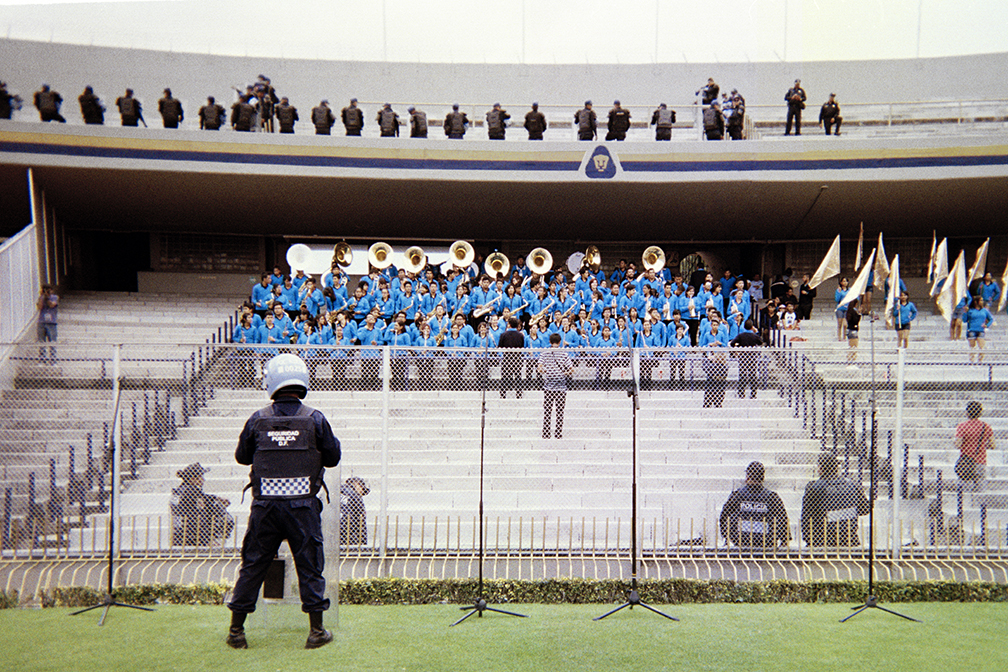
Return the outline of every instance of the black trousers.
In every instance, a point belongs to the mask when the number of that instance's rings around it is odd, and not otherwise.
[[[323,576],[324,556],[320,515],[323,503],[316,497],[295,500],[253,500],[247,529],[242,548],[242,563],[229,607],[234,613],[254,613],[257,599],[266,574],[282,542],[287,540],[296,567],[303,611],[307,613],[325,611],[331,603],[324,595],[326,583]]]
[[[520,352],[505,352],[503,356],[501,379],[500,396],[504,398],[508,389],[515,389],[517,398],[522,398],[521,363],[521,356]]]
[[[562,434],[566,396],[566,390],[544,390],[544,400],[543,439],[549,438],[550,433],[552,410],[555,405],[556,411],[555,438],[559,439],[562,438]]]
[[[835,123],[835,130],[834,134],[839,135],[842,121],[842,117],[836,116],[838,117],[831,117],[823,119],[823,123],[826,135],[831,135],[831,129]]]
[[[789,105],[786,120],[786,126],[785,135],[789,135],[791,133],[792,123],[794,123],[796,136],[801,134],[801,119],[802,111],[800,107]]]
[[[704,367],[706,375],[706,379],[704,389],[704,398],[703,407],[722,407],[725,394],[727,368],[725,363],[716,360],[707,362]]]
[[[739,356],[739,372],[738,397],[743,399],[747,386],[751,391],[751,398],[756,398],[757,390],[757,354],[742,352]]]

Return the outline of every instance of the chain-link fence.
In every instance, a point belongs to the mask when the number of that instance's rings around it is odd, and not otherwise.
[[[840,578],[864,576],[859,567],[874,553],[894,576],[919,577],[983,575],[985,563],[1004,560],[1008,482],[1003,438],[1008,428],[1008,358],[992,349],[972,359],[964,342],[896,352],[887,333],[852,350],[844,343],[791,342],[773,347],[526,347],[522,349],[453,347],[448,338],[437,347],[282,346],[306,358],[313,378],[308,403],[326,413],[343,448],[341,468],[328,472],[327,543],[341,547],[341,576],[474,576],[479,563],[481,508],[486,576],[501,578],[624,577],[629,567],[636,482],[636,550],[645,576],[806,577],[836,571]],[[247,417],[267,402],[261,383],[263,361],[282,348],[214,343],[197,346],[138,344],[104,347],[57,344],[17,346],[3,368],[0,470],[3,480],[2,556],[7,560],[100,558],[108,554],[110,521],[115,549],[124,559],[233,561],[239,554],[248,514],[248,469],[233,460],[237,438]]]

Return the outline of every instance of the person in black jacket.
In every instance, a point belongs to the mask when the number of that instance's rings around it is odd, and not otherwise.
[[[117,98],[116,105],[120,113],[122,126],[136,127],[142,122],[146,128],[146,123],[143,118],[141,102],[133,96],[134,92],[131,88],[126,88],[124,96]]]
[[[297,108],[289,104],[288,97],[282,97],[279,104],[275,109],[275,114],[280,126],[280,133],[290,134],[294,133],[294,125],[299,119]]]
[[[343,108],[341,112],[342,123],[344,124],[347,136],[360,136],[364,123],[363,111],[357,105],[357,98],[352,98],[349,105]]]
[[[724,131],[725,125],[724,118],[721,112],[720,105],[717,101],[713,101],[703,114],[703,124],[706,140],[722,140],[724,136]]]
[[[786,92],[785,99],[787,106],[786,128],[785,135],[791,135],[792,122],[794,124],[796,136],[801,134],[801,121],[802,111],[805,107],[806,95],[799,79],[796,79],[793,87]]]
[[[92,86],[88,85],[78,99],[85,124],[94,125],[103,125],[105,108],[98,97],[94,94]]]
[[[21,110],[22,99],[18,95],[9,93],[6,82],[0,80],[0,119],[11,119],[14,110]]]
[[[365,481],[359,477],[354,476],[347,479],[340,487],[340,500],[339,537],[341,546],[352,545],[366,545],[368,542],[366,514],[366,509],[363,499],[370,491]]]
[[[489,139],[500,140],[504,140],[506,133],[506,123],[510,116],[501,106],[499,102],[493,104],[492,109],[486,113],[486,126]]]
[[[709,105],[714,101],[718,99],[720,89],[713,79],[714,78],[709,78],[706,85],[701,90],[696,91],[696,95],[701,95],[701,105]]]
[[[335,123],[335,118],[330,108],[327,100],[323,99],[318,106],[312,109],[311,119],[316,130],[316,134],[321,135],[331,135],[331,129]],[[351,133],[349,125],[347,127],[347,135],[360,135],[360,127],[357,128],[358,133]],[[360,118],[360,126],[363,126],[363,116],[361,113]],[[346,116],[344,113],[344,123],[346,124]],[[355,107],[358,113],[360,113],[360,109]],[[356,99],[351,102],[355,105]],[[345,114],[348,108],[344,108]]]
[[[255,108],[244,98],[241,98],[232,105],[232,112],[230,121],[232,126],[235,131],[248,132],[252,131],[255,114]]]
[[[831,93],[827,102],[822,105],[819,117],[820,126],[824,127],[826,136],[831,134],[831,127],[835,126],[834,135],[840,135],[840,127],[843,120],[840,114],[840,108],[835,99],[835,94]]]
[[[763,340],[754,332],[755,326],[751,319],[745,321],[744,328],[730,343],[730,347],[743,349],[737,353],[739,365],[738,398],[744,398],[746,386],[751,389],[751,398],[755,399],[757,395],[757,371],[760,354],[755,348],[763,345]]]
[[[445,134],[450,139],[463,139],[469,124],[468,116],[463,112],[459,112],[459,103],[454,103],[452,107],[452,112],[446,115],[443,125]]]
[[[583,108],[575,113],[574,118],[578,131],[578,140],[585,140],[590,141],[597,138],[597,119],[596,114],[592,109],[592,100],[587,100]]]
[[[655,137],[656,141],[667,141],[671,140],[671,131],[676,119],[675,111],[668,109],[666,103],[661,103],[658,109],[654,110],[651,120],[650,125],[654,125],[656,129],[656,133]]]
[[[547,122],[544,115],[538,109],[538,102],[533,102],[531,110],[525,116],[524,127],[528,132],[528,140],[542,140],[544,132],[547,128]]]
[[[501,335],[498,346],[504,350],[502,369],[500,395],[502,399],[506,397],[506,392],[510,387],[516,390],[516,398],[520,399],[522,395],[522,384],[520,378],[521,365],[522,357],[520,351],[525,346],[525,338],[520,330],[520,322],[518,318],[511,316],[508,321],[508,329]]]
[[[799,290],[798,305],[799,316],[801,320],[806,320],[810,319],[813,306],[817,291],[809,286],[810,279],[808,274],[803,274],[802,283]]]
[[[51,89],[48,84],[43,84],[40,91],[34,93],[34,104],[40,114],[40,118],[42,122],[56,121],[60,123],[66,123],[65,118],[60,114],[59,110],[63,99],[59,93]]]
[[[169,128],[176,129],[184,119],[184,114],[181,102],[173,97],[170,88],[164,89],[164,97],[159,100],[159,111],[162,117],[164,128]]]
[[[226,113],[224,108],[215,102],[215,98],[209,95],[206,105],[201,107],[199,111],[200,123],[201,130],[219,130],[225,119]]]
[[[722,510],[720,518],[720,530],[723,537],[735,545],[749,549],[761,548],[765,550],[776,548],[778,544],[786,544],[790,538],[787,514],[782,501],[776,493],[764,487],[764,466],[758,460],[749,464],[746,470],[746,485],[732,493]]]
[[[820,479],[809,483],[805,489],[802,506],[801,527],[803,540],[808,546],[844,547],[855,546],[860,543],[857,529],[858,517],[869,513],[870,506],[862,487],[848,479],[838,476],[838,462],[836,457],[829,453],[822,453],[819,458]]]
[[[630,120],[631,116],[629,110],[622,108],[619,100],[615,100],[612,108],[608,114],[608,119],[606,140],[614,140],[621,141],[625,140],[626,134],[629,129],[631,124]]]

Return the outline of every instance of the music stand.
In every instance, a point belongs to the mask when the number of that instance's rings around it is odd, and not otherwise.
[[[863,604],[853,607],[854,613],[839,620],[842,624],[867,609],[877,609],[902,618],[916,622],[922,621],[880,606],[874,591],[874,512],[876,489],[875,479],[876,467],[876,442],[877,438],[876,405],[875,348],[874,326],[877,316],[871,312],[870,317],[871,343],[871,428],[869,462],[869,474],[870,478],[869,493],[869,523],[868,596]],[[896,492],[896,496],[903,497],[903,492]]]
[[[468,612],[448,627],[454,627],[474,614],[482,618],[484,610],[524,618],[528,616],[488,606],[484,596],[484,580],[483,573],[484,551],[484,485],[486,402],[486,391],[488,379],[488,364],[487,360],[489,335],[484,339],[483,361],[484,369],[482,384],[480,443],[480,491],[478,508],[479,512],[479,542],[478,585],[477,598],[473,605],[459,608]]]
[[[119,602],[113,598],[113,579],[115,567],[114,550],[114,539],[117,489],[119,485],[118,473],[120,468],[121,448],[120,441],[116,440],[116,431],[119,425],[120,386],[121,378],[116,370],[115,383],[115,398],[112,428],[106,448],[106,454],[112,453],[111,472],[112,482],[110,487],[108,549],[108,574],[107,591],[99,603],[71,613],[72,617],[99,608],[105,608],[97,625],[102,626],[111,607],[124,607],[144,611],[155,611],[151,608]],[[114,366],[118,369],[118,355]]]
[[[637,536],[636,532],[637,508],[637,413],[639,406],[639,352],[633,349],[631,357],[632,383],[627,393],[632,402],[632,489],[631,548],[631,588],[627,595],[627,601],[620,606],[592,620],[599,621],[627,607],[632,610],[634,606],[640,606],[675,622],[680,620],[652,607],[641,600],[637,588]]]

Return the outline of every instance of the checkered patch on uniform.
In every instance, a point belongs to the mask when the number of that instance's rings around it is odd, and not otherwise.
[[[288,497],[300,495],[310,495],[310,477],[298,477],[296,478],[261,478],[260,489],[261,496],[268,497]]]

